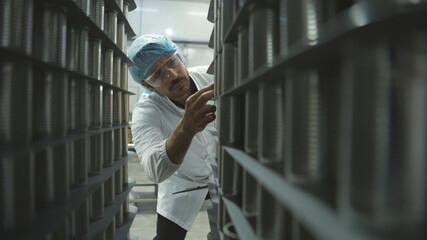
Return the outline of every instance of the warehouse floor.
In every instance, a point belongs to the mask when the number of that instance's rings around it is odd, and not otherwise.
[[[130,200],[133,196],[138,202],[134,204],[138,207],[138,212],[130,229],[131,234],[138,237],[139,240],[152,240],[156,234],[156,223],[157,219],[156,208],[156,200],[154,194],[154,187],[150,186],[145,186],[143,187],[139,186],[133,188],[131,193]],[[191,229],[187,234],[186,240],[202,240],[207,239],[207,235],[210,230],[208,217],[206,209],[210,206],[210,202],[208,199],[204,204]],[[144,172],[142,167],[140,164],[136,154],[128,163],[128,174],[129,178],[135,179],[137,183],[151,183]]]

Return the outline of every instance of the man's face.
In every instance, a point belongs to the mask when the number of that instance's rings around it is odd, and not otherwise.
[[[185,96],[186,96],[186,93],[190,92],[190,86],[189,75],[187,70],[185,66],[182,62],[180,58],[172,53],[168,53],[157,61],[148,71],[146,76],[161,86],[151,86],[149,81],[142,81],[143,85],[151,90],[156,92],[163,96],[168,97],[173,100],[179,100]],[[174,56],[171,58],[169,57]]]

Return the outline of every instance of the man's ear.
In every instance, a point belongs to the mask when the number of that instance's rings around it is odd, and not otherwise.
[[[141,84],[152,92],[155,92],[154,88],[152,87],[144,81],[141,81]]]

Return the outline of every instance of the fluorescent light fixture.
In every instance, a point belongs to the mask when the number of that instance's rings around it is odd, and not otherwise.
[[[165,34],[168,36],[172,36],[174,33],[173,29],[169,28],[168,27],[165,31]]]

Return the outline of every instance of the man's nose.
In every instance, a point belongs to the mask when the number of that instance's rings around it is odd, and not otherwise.
[[[167,68],[167,73],[166,71],[168,79],[172,79],[172,80],[177,78],[178,77],[178,73],[172,68]]]

